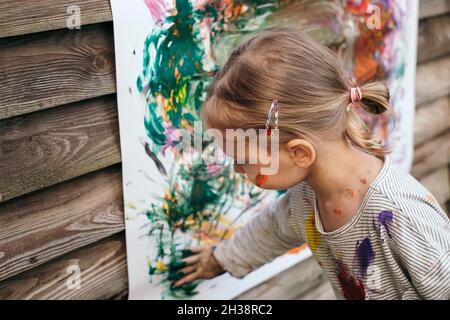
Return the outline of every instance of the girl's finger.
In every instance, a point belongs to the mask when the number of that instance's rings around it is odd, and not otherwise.
[[[197,279],[197,277],[198,279],[200,274],[199,274],[198,271],[191,273],[177,281],[174,285],[176,287],[183,285],[183,284],[191,282]]]
[[[196,265],[191,265],[186,267],[185,267],[181,269],[180,268],[180,272],[185,273],[183,274],[188,274],[196,270],[197,269]]]
[[[188,248],[194,253],[198,253],[202,251],[204,247],[200,246],[192,246]]]
[[[199,261],[200,259],[200,255],[196,254],[197,255],[193,255],[182,260],[187,263],[186,264],[186,265],[190,265],[195,263]]]

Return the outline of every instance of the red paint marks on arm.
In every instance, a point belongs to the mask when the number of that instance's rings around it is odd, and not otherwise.
[[[366,178],[362,177],[360,177],[359,180],[362,184],[367,184],[367,182]]]
[[[345,189],[344,192],[344,197],[347,199],[352,199],[354,197],[355,193],[356,192],[352,189]]]
[[[342,215],[342,210],[338,209],[334,209],[333,212],[334,214],[338,215]]]

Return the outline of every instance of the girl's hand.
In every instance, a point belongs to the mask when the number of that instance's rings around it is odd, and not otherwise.
[[[179,271],[186,275],[184,276],[174,283],[174,286],[177,287],[189,282],[191,282],[197,279],[208,279],[213,278],[225,272],[221,267],[215,258],[213,254],[213,246],[199,246],[197,247],[191,247],[192,255],[184,259],[185,265]]]

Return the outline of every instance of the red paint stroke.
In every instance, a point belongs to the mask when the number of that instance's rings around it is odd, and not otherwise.
[[[339,209],[335,209],[333,210],[334,214],[338,215],[342,215],[342,211]]]
[[[362,184],[367,184],[367,182],[366,178],[362,177],[360,177],[359,180]]]
[[[264,175],[258,174],[255,179],[255,184],[259,187],[261,187],[266,184],[268,180],[268,176],[266,175]]]
[[[338,280],[341,286],[342,292],[345,299],[350,300],[365,300],[366,294],[365,289],[362,282],[358,279],[352,276],[349,272],[346,266],[340,260],[334,259],[338,272]]]

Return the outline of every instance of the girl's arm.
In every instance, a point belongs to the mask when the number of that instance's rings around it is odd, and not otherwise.
[[[275,258],[291,249],[304,243],[294,232],[289,223],[289,200],[291,192],[289,189],[285,194],[270,205],[262,212],[258,214],[253,218],[243,227],[235,232],[231,238],[219,244],[213,254],[220,266],[235,277],[241,278],[251,271],[271,261]]]
[[[450,299],[450,223],[448,218],[443,211],[439,213],[427,204],[416,202],[414,207],[415,211],[414,214],[408,214],[405,207],[403,211],[398,210],[391,227],[388,243],[392,251],[397,256],[420,297],[424,299]]]

